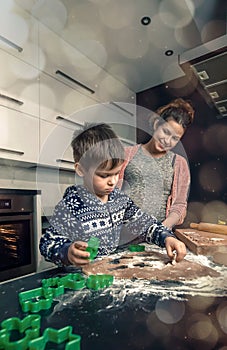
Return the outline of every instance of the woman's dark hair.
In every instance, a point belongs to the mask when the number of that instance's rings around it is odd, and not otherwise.
[[[96,124],[92,123],[86,123],[83,128],[74,132],[73,138],[71,144],[73,151],[74,162],[79,162],[87,171],[91,167],[106,168],[107,162],[111,169],[124,162],[124,148],[120,140],[116,134],[110,126],[110,125],[103,123]]]
[[[170,119],[175,120],[178,124],[182,125],[183,128],[186,129],[190,126],[193,121],[194,117],[194,110],[192,106],[190,101],[187,101],[181,98],[177,98],[169,103],[157,109],[156,113],[160,116],[163,121],[166,121]]]

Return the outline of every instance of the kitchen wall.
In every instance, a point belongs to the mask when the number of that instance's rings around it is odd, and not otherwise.
[[[188,213],[184,225],[186,227],[192,222],[197,222],[202,221],[214,223],[223,222],[227,222],[227,149],[225,145],[227,137],[227,129],[226,118],[221,118],[205,101],[200,93],[188,82],[187,77],[183,77],[170,82],[142,92],[137,95],[137,105],[142,106],[138,108],[137,124],[138,128],[137,141],[144,143],[151,137],[144,130],[149,130],[148,121],[148,112],[156,110],[160,106],[177,97],[182,97],[191,100],[195,109],[195,118],[193,123],[183,137],[180,145],[176,148],[176,152],[180,153],[188,159],[191,172],[191,186],[189,198]]]

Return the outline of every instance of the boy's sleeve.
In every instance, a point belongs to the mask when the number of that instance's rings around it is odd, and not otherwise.
[[[44,256],[45,260],[52,262],[59,266],[70,265],[68,258],[68,250],[69,246],[75,239],[75,235],[79,229],[78,220],[71,214],[64,201],[60,201],[56,207],[53,215],[50,221],[50,225],[42,236],[40,240],[39,247],[41,254]]]
[[[70,265],[69,261],[68,260],[68,249],[70,245],[72,242],[64,237],[59,235],[57,231],[55,230],[53,226],[51,226],[46,230],[45,234],[41,237],[39,247],[41,254],[44,256],[45,260],[52,262],[57,265],[59,266]]]
[[[163,248],[164,246],[165,248],[165,239],[168,237],[174,237],[175,239],[175,236],[171,230],[170,230],[161,223],[157,221],[157,223],[155,223],[148,228],[146,236],[146,242],[151,244],[152,243],[153,243]]]

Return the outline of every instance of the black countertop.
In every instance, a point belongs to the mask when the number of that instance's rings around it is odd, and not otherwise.
[[[186,296],[182,298],[163,297],[151,292],[145,295],[140,292],[129,293],[130,287],[127,282],[120,286],[115,287],[115,284],[108,288],[96,291],[86,288],[77,291],[67,290],[64,295],[55,298],[51,308],[47,310],[43,310],[38,313],[41,317],[41,334],[48,327],[59,329],[70,325],[74,328],[72,333],[81,335],[81,350],[163,350],[167,349],[190,350],[194,349],[207,350],[214,349],[220,350],[227,345],[227,298],[223,297]],[[18,317],[22,319],[29,314],[22,312],[18,299],[18,293],[40,287],[43,279],[64,275],[72,271],[54,269],[48,271],[24,277],[0,284],[0,322],[11,317]],[[55,349],[62,349],[62,347],[55,345]]]

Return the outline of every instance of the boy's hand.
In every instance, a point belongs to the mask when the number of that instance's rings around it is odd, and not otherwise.
[[[173,237],[167,237],[165,240],[165,244],[167,252],[168,255],[171,260],[174,258],[174,253],[172,252],[176,251],[176,262],[179,262],[184,259],[185,256],[187,252],[186,251],[186,247],[184,243],[177,239]]]
[[[74,242],[69,246],[68,253],[68,259],[71,264],[74,265],[78,266],[83,265],[89,263],[89,259],[90,253],[86,251],[85,251],[88,245],[86,242],[78,241],[79,242]]]

